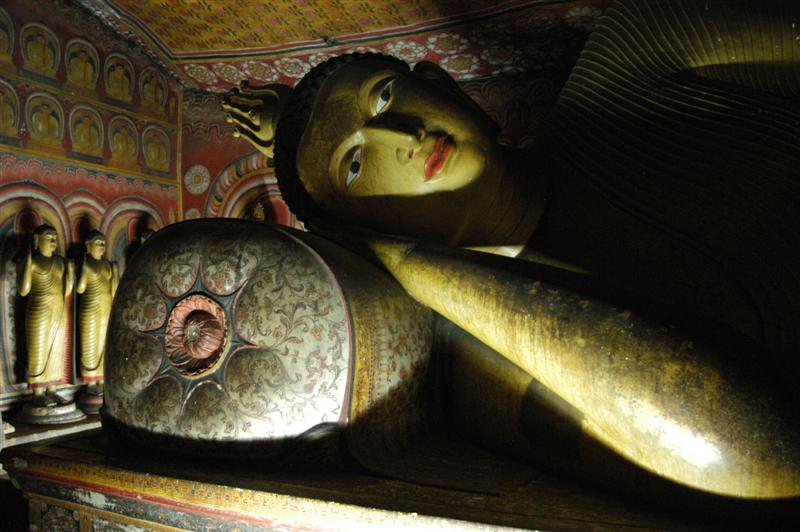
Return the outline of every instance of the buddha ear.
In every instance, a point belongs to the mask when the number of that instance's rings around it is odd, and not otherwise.
[[[412,71],[416,74],[420,75],[425,78],[446,88],[461,91],[454,79],[443,69],[437,64],[427,61],[420,61],[413,67]]]

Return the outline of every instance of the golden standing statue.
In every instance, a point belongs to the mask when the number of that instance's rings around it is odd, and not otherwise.
[[[105,258],[106,246],[106,237],[101,231],[93,230],[87,235],[86,246],[87,250],[75,291],[81,295],[79,307],[79,317],[81,348],[80,362],[82,375],[85,381],[89,383],[89,393],[96,395],[101,395],[103,384],[103,362],[107,330],[112,301],[118,282],[117,266]]]
[[[67,312],[65,299],[72,290],[74,269],[72,262],[56,254],[57,236],[55,229],[45,224],[38,227],[34,233],[33,247],[26,256],[18,293],[27,299],[25,318],[25,328],[27,348],[27,364],[26,379],[34,394],[33,402],[34,406],[51,406],[67,403],[56,392],[57,386],[68,382],[65,372],[65,336],[67,332]]]

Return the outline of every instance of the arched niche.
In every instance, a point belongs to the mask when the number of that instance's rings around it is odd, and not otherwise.
[[[18,94],[12,85],[4,80],[0,79],[0,136],[11,137],[17,137],[19,129],[20,106]]]
[[[18,293],[19,266],[32,241],[32,232],[43,222],[55,227],[58,237],[58,253],[63,255],[70,240],[68,214],[61,201],[46,189],[38,185],[27,182],[15,182],[0,186],[0,395],[17,395],[28,387],[25,382],[24,309],[25,300]]]
[[[54,33],[47,27],[39,23],[31,22],[23,26],[20,31],[20,47],[23,59],[23,66],[25,70],[45,77],[55,79],[60,62],[60,44]]]
[[[98,157],[102,156],[104,137],[104,129],[102,120],[100,114],[94,109],[86,105],[77,105],[70,111],[69,120],[69,127],[70,137],[72,144],[72,150],[75,152]]]
[[[65,58],[66,78],[68,83],[79,88],[92,90],[96,89],[96,85],[99,78],[100,66],[99,56],[94,46],[89,42],[80,38],[73,38],[65,44]]]
[[[162,172],[168,172],[170,168],[171,156],[171,151],[169,137],[165,131],[159,127],[152,125],[148,125],[143,131],[141,144],[144,155],[146,168]]]
[[[109,245],[109,259],[117,262],[122,272],[127,261],[139,245],[138,240],[144,230],[149,229],[154,231],[162,228],[165,224],[162,216],[156,206],[148,201],[135,196],[125,196],[111,203],[106,210],[99,226],[100,231],[105,234]]]
[[[304,227],[290,211],[281,196],[274,173],[267,157],[260,153],[253,153],[233,161],[212,180],[203,210],[202,217],[250,217],[256,208],[256,204],[260,203],[264,211],[265,220],[301,229]]]
[[[25,106],[26,112],[26,120],[31,141],[39,145],[58,148],[62,145],[64,130],[64,113],[61,104],[52,96],[43,92],[34,92],[27,98]]]
[[[135,85],[135,72],[132,64],[128,58],[120,53],[114,52],[107,56],[103,67],[104,79],[104,90],[107,97],[126,103],[131,103],[133,99],[133,89]]]
[[[11,62],[13,56],[15,36],[13,21],[12,20],[6,11],[0,8],[0,62]]]
[[[151,66],[143,69],[139,77],[139,92],[141,105],[143,109],[156,113],[160,115],[165,112],[168,95],[168,85],[166,79],[156,68]]]
[[[130,118],[120,115],[114,117],[109,121],[108,128],[108,136],[107,141],[110,147],[111,153],[111,161],[112,165],[127,167],[136,165],[138,160],[139,148],[138,134],[136,126]]]

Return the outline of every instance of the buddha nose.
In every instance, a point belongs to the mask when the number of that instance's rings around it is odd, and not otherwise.
[[[394,151],[397,159],[400,163],[407,163],[411,161],[415,154],[419,152],[422,145],[422,139],[424,135],[424,130],[420,128],[413,133],[408,129],[402,129],[391,127],[380,127],[370,126],[365,128],[365,136],[368,136],[374,142]]]
[[[373,140],[378,142],[388,147],[401,148],[417,148],[420,144],[420,140],[419,135],[410,132],[403,129],[388,127],[382,127],[368,126],[364,128],[364,134]]]

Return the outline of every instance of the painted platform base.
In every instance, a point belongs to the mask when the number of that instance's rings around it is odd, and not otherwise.
[[[103,404],[103,395],[91,393],[88,391],[84,391],[80,396],[78,400],[78,408],[87,414],[98,414]]]
[[[726,515],[710,511],[691,516],[679,509],[653,508],[522,464],[494,456],[454,439],[424,439],[384,465],[421,480],[401,480],[359,469],[324,473],[271,471],[267,464],[250,461],[197,460],[187,456],[165,455],[112,442],[97,430],[55,440],[47,445],[16,446],[4,451],[1,464],[29,501],[30,530],[237,530],[244,532],[270,530],[325,531],[378,530],[458,530],[479,531],[517,529],[574,530],[685,530],[771,528],[766,518],[778,523],[793,522],[786,529],[798,529],[800,514],[794,505],[783,513],[773,509],[755,512],[757,522],[725,521]]]
[[[69,403],[64,405],[48,406],[37,406],[29,402],[24,405],[21,412],[13,420],[18,423],[39,424],[43,425],[71,423],[85,419],[86,415],[81,410],[77,409],[75,403]]]

